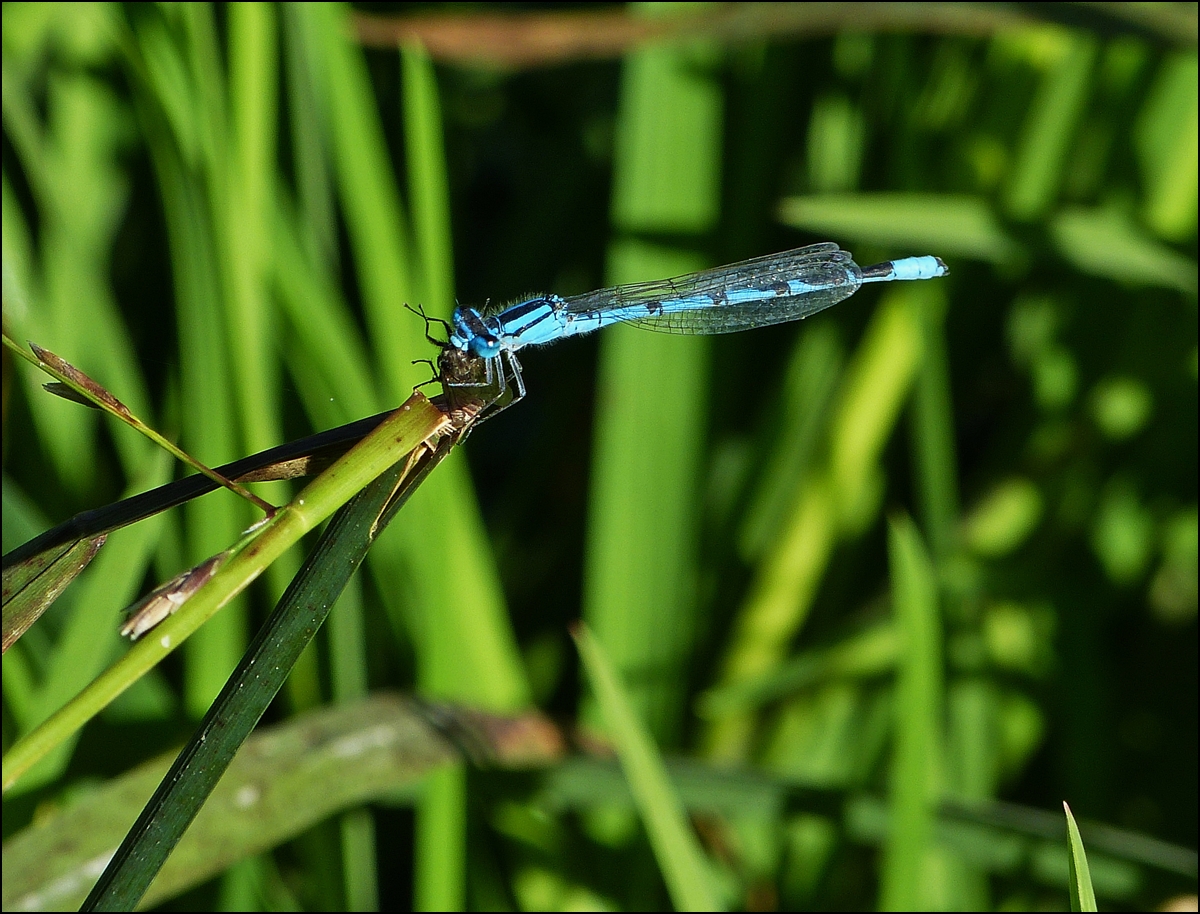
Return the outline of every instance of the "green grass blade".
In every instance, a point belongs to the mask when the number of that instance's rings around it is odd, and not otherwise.
[[[1042,216],[1057,202],[1061,186],[1070,167],[1068,159],[1075,137],[1092,97],[1092,84],[1098,43],[1092,36],[1064,31],[1053,36],[1043,35],[1038,43],[1046,45],[1029,51],[1050,59],[1041,77],[1042,83],[1029,106],[1005,192],[1004,207],[1008,215],[1019,221],[1029,221]]]
[[[415,293],[406,215],[401,202],[362,52],[348,40],[347,8],[335,5],[310,5],[297,10],[320,68],[317,72],[322,116],[327,119],[339,199],[344,212],[370,336],[386,396],[399,400],[419,379],[409,360],[423,338],[423,326],[399,306]]]
[[[644,333],[627,327],[614,327],[599,340],[600,352],[584,578],[583,615],[620,670],[636,674],[633,701],[657,738],[670,745],[679,738],[686,664],[697,627],[698,492],[704,461],[709,342],[703,339]],[[705,266],[693,243],[714,227],[720,207],[722,93],[712,69],[717,57],[710,45],[694,43],[641,49],[624,61],[615,140],[612,211],[618,235],[608,248],[607,276],[614,284],[676,275]],[[669,17],[679,13],[669,6],[635,5],[638,15]],[[595,718],[596,707],[585,703],[584,719]],[[648,241],[660,234],[676,243]]]
[[[794,347],[782,388],[778,413],[781,417],[778,428],[770,430],[777,437],[746,508],[739,532],[739,551],[746,561],[758,560],[779,534],[802,479],[820,470],[820,450],[837,386],[844,369],[845,355],[835,326],[829,321],[808,326]]]
[[[910,296],[921,293],[906,289],[893,291],[877,309],[852,360],[843,375],[827,428],[822,431],[828,456],[824,467],[815,468],[799,485],[771,549],[762,556],[744,602],[737,614],[717,685],[721,689],[762,676],[782,662],[791,641],[804,626],[838,541],[866,528],[879,512],[880,456],[895,427],[920,363],[922,338]],[[714,721],[705,736],[709,753],[727,760],[744,759],[756,721],[748,714],[734,714]]]
[[[444,910],[447,903],[465,907],[467,863],[467,791],[466,772],[461,765],[447,767],[432,773],[424,784],[416,812],[415,835],[415,880],[413,904],[415,910],[424,911]]]
[[[615,745],[625,774],[675,906],[678,910],[709,911],[725,909],[713,888],[713,874],[667,774],[651,735],[634,710],[631,700],[606,653],[587,628],[580,625],[575,638],[587,677]]]
[[[1064,802],[1063,806],[1067,821],[1070,870],[1069,887],[1071,911],[1094,912],[1098,910],[1086,853],[1078,827],[1068,805]]]
[[[1136,126],[1137,149],[1147,185],[1143,209],[1145,221],[1161,236],[1182,243],[1195,234],[1197,222],[1197,160],[1198,156],[1197,77],[1197,54],[1180,50],[1166,58]]]
[[[276,8],[268,4],[251,4],[229,9],[229,120],[227,161],[228,175],[224,188],[213,188],[217,201],[215,231],[223,243],[221,251],[226,291],[224,298],[236,403],[245,450],[257,451],[283,439],[276,360],[273,351],[273,309],[266,288],[270,270],[272,213],[275,178],[278,65]]]
[[[835,194],[786,198],[780,205],[780,218],[784,223],[819,235],[852,238],[912,254],[935,251],[945,258],[966,257],[1002,264],[1020,261],[1026,252],[1006,231],[985,197],[892,193],[863,194]]]
[[[404,47],[401,55],[405,135],[408,161],[408,185],[415,240],[415,257],[420,277],[420,299],[430,314],[448,317],[454,305],[454,279],[449,189],[440,105],[435,71],[428,54],[418,44]]]
[[[884,851],[880,905],[885,910],[931,910],[930,893],[938,897],[940,881],[930,860],[934,852],[933,829],[941,784],[942,644],[936,580],[928,555],[911,520],[901,517],[889,524],[889,554],[896,621],[903,640],[896,690],[888,836]]]
[[[922,357],[915,379],[911,431],[916,483],[924,531],[937,562],[944,561],[956,544],[956,527],[959,515],[959,504],[954,421],[950,382],[950,369],[945,337],[945,301],[930,293],[915,300],[915,315],[920,325]]]
[[[417,571],[421,608],[428,617],[423,638],[418,642],[422,655],[419,683],[426,694],[477,701],[481,696],[461,681],[462,651],[469,650],[477,662],[488,641],[481,627],[459,619],[462,606],[475,606],[495,620],[503,616],[503,602],[488,557],[478,542],[452,542],[453,520],[478,513],[459,454],[446,468],[447,473],[418,495],[413,507],[414,530],[436,529],[445,540],[438,554],[454,557],[460,570],[479,569],[489,587],[471,588],[481,580],[468,572],[455,575],[454,594],[441,580],[431,580],[427,569]],[[417,44],[403,47],[400,57],[408,194],[413,222],[415,280],[410,293],[434,315],[449,317],[453,305],[454,271],[442,119],[436,74],[428,54]],[[434,772],[426,782],[416,811],[413,904],[416,910],[456,910],[466,906],[467,840],[467,787],[465,771],[458,765]],[[406,545],[411,554],[418,555],[430,545],[410,536]],[[491,664],[470,664],[479,673],[492,672]],[[515,645],[515,639],[501,638],[494,643]]]
[[[1092,275],[1130,284],[1164,288],[1195,296],[1197,289],[1197,264],[1194,258],[1152,238],[1120,212],[1108,210],[1092,210],[1076,207],[1057,212],[1049,225],[1050,235],[1061,254],[1079,270]]]
[[[367,640],[361,576],[350,580],[342,592],[327,624],[331,697],[336,704],[347,706],[365,699],[369,693]],[[343,814],[339,823],[344,894],[347,910],[376,910],[379,906],[376,838],[374,820],[366,809],[358,809]]]
[[[20,150],[20,163],[5,161],[3,222],[5,330],[19,339],[33,339],[55,351],[67,353],[107,383],[137,415],[150,416],[147,384],[139,371],[130,334],[112,291],[109,269],[118,223],[112,216],[129,204],[128,182],[115,163],[128,123],[125,107],[103,82],[77,71],[56,82],[53,106],[57,114],[42,121],[25,75],[20,77],[6,66],[4,86],[5,130]],[[78,495],[87,491],[97,481],[95,462],[78,458],[96,448],[97,417],[63,403],[41,404],[31,415],[58,485]],[[33,244],[23,211],[13,198],[10,177],[20,169],[36,195],[40,227]],[[123,470],[134,476],[151,449],[138,437],[119,434],[113,436]],[[71,23],[98,36],[108,36],[118,16],[114,8],[92,7]],[[32,378],[20,379],[30,399],[42,396]]]

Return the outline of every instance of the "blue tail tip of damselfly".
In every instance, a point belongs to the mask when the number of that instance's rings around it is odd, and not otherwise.
[[[862,268],[863,282],[874,282],[935,279],[949,274],[948,266],[940,257],[925,255],[885,262]]]

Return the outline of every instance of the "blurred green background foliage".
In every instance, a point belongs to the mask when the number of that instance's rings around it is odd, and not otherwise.
[[[10,5],[3,6],[3,279],[5,332],[66,357],[210,466],[398,404],[427,376],[424,328],[404,302],[447,317],[452,307],[657,278],[823,240],[838,241],[862,262],[934,253],[951,265],[945,281],[870,288],[808,322],[717,338],[678,338],[621,327],[522,355],[529,398],[480,430],[426,484],[380,542],[267,718],[284,727],[323,707],[352,717],[369,694],[399,689],[493,713],[546,712],[565,727],[605,727],[582,681],[566,626],[585,619],[620,671],[637,710],[676,771],[724,904],[736,908],[1012,908],[1066,904],[1060,807],[1108,827],[1091,870],[1102,905],[1138,908],[1194,889],[1197,775],[1197,73],[1195,4],[1061,6],[720,4],[573,7],[256,5]],[[457,765],[401,766],[368,794],[329,802],[354,766],[316,768],[286,801],[313,821],[196,850],[169,906],[232,909],[665,907],[671,895],[615,769],[572,754],[518,776]],[[69,852],[9,859],[35,820],[69,821],[74,805],[185,738],[301,561],[292,556],[5,797],[5,907],[79,903],[46,887],[83,867]],[[91,568],[4,659],[4,747],[60,707],[119,654],[118,612],[155,584],[229,545],[252,516],[222,492],[113,535]],[[39,389],[43,378],[5,361],[4,550],[75,513],[161,483],[179,473],[143,440]],[[127,801],[113,845],[142,801]]]

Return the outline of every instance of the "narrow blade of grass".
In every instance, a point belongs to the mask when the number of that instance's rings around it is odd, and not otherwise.
[[[574,635],[587,676],[616,747],[625,774],[675,906],[678,910],[709,911],[725,908],[713,890],[710,867],[693,832],[652,739],[633,709],[630,699],[603,649],[585,626],[579,626]]]
[[[817,465],[799,485],[769,549],[762,555],[744,605],[738,610],[717,688],[767,674],[785,658],[788,646],[807,621],[816,594],[840,539],[865,529],[878,513],[881,454],[894,430],[921,357],[921,337],[912,304],[913,289],[893,290],[878,309],[842,378],[827,424],[818,430],[829,453],[825,466]],[[746,757],[756,720],[743,712],[714,721],[705,737],[710,754],[731,761]]]
[[[943,256],[958,255],[1004,264],[1024,257],[1024,249],[1009,236],[985,197],[895,193],[855,194],[832,194],[784,198],[779,209],[780,219],[786,224],[821,235],[853,238],[879,245],[913,247],[912,253],[933,249]]]
[[[698,625],[695,592],[698,568],[699,491],[709,396],[709,341],[647,332],[617,326],[601,336],[584,579],[584,618],[610,652],[617,669],[640,673],[630,691],[652,734],[669,744],[677,739],[685,701],[686,663]],[[677,275],[706,266],[696,250],[720,218],[721,194],[723,92],[713,72],[719,54],[705,42],[642,49],[624,62],[615,137],[612,213],[619,234],[608,246],[608,278],[618,283]],[[681,14],[670,4],[634,4],[637,14],[655,21]],[[595,719],[595,708],[585,703],[583,719]]]
[[[1071,907],[1071,911],[1094,912],[1098,910],[1085,849],[1079,830],[1068,804],[1065,801],[1063,805],[1067,823],[1070,871],[1069,886]]]
[[[929,893],[936,892],[929,865],[938,800],[940,729],[942,703],[941,640],[936,583],[932,566],[913,523],[907,518],[897,518],[889,525],[889,549],[895,616],[903,639],[897,685],[888,837],[885,845],[880,904],[884,910],[927,910]]]
[[[945,314],[944,302],[931,294],[914,299],[914,314],[920,326],[922,358],[916,372],[913,405],[910,425],[916,484],[924,529],[935,559],[940,562],[945,560],[954,546],[959,505],[954,419],[944,322]]]

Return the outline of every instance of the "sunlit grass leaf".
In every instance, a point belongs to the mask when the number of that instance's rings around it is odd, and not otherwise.
[[[1072,144],[1091,98],[1097,43],[1091,35],[1064,32],[1045,42],[1045,57],[1038,78],[1040,84],[1031,99],[1020,128],[1003,202],[1006,213],[1015,219],[1029,221],[1042,216],[1056,201],[1067,170]]]
[[[754,708],[801,690],[835,679],[876,677],[891,671],[894,667],[898,650],[897,635],[893,625],[884,622],[843,640],[832,647],[805,652],[747,679],[714,688],[701,695],[697,703],[697,713],[704,717],[715,718],[749,708]]]
[[[1197,288],[1197,265],[1195,261],[1150,237],[1119,212],[1073,208],[1058,214],[1050,224],[1051,235],[1060,253],[1079,269],[1091,275],[1126,283],[1172,289],[1195,296]]]
[[[1007,263],[1025,256],[1022,247],[1006,233],[986,198],[961,195],[870,193],[789,197],[780,202],[779,217],[783,223],[815,234],[900,249],[900,253],[917,254],[932,250],[951,262],[955,256],[975,258],[995,263]]]

